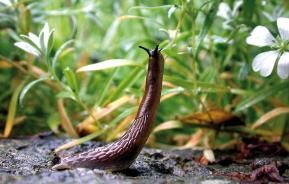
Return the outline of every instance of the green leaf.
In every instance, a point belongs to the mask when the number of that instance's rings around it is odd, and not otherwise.
[[[123,119],[127,117],[132,114],[138,110],[138,107],[131,107],[133,108],[129,108],[125,110],[117,116],[112,120],[110,122],[109,126],[111,127],[115,126]]]
[[[180,93],[184,92],[184,88],[180,87],[175,87],[177,88],[166,89],[162,90],[162,95],[161,93],[162,96],[172,93]]]
[[[104,49],[108,49],[106,48],[110,47],[111,44],[114,38],[117,33],[118,28],[120,24],[120,23],[119,19],[115,19],[114,21],[106,32],[106,35],[104,37],[103,42],[102,44]]]
[[[200,50],[201,45],[203,41],[209,30],[213,24],[213,23],[215,19],[216,14],[218,10],[219,5],[221,1],[222,0],[215,0],[211,6],[209,10],[207,15],[206,16],[203,26],[201,29],[200,33],[199,33],[197,42],[196,47],[196,52],[195,56],[198,56],[198,54]]]
[[[67,41],[61,45],[59,49],[57,51],[53,58],[52,63],[52,67],[55,68],[56,66],[56,64],[60,56],[65,50],[66,49],[73,43],[74,43],[74,40],[69,40]],[[50,43],[50,40],[49,41]]]
[[[54,113],[50,115],[47,121],[48,125],[52,132],[53,131],[55,133],[59,133],[58,127],[59,127],[61,121],[60,120],[59,113],[57,112],[58,113]]]
[[[244,0],[242,8],[242,12],[244,16],[245,21],[246,20],[252,20],[253,15],[254,11],[255,13],[256,1],[252,0]]]
[[[68,67],[67,66],[64,70],[64,74],[68,84],[73,91],[77,93],[79,92],[79,87],[77,79],[75,73]]]
[[[73,91],[63,91],[57,94],[57,98],[64,98],[62,99],[66,98],[71,99],[75,101],[76,101],[76,99],[73,93],[71,92]]]
[[[19,16],[17,20],[18,20],[18,24],[22,33],[28,33],[31,27],[32,18],[32,14],[30,9],[23,5],[24,4],[19,3],[18,8],[18,10]]]
[[[54,29],[50,31],[52,32],[49,33],[49,37],[47,47],[47,54],[48,56],[51,51],[54,43]]]
[[[44,32],[40,32],[39,39],[40,40],[40,44],[41,48],[40,48],[43,54],[47,54],[46,49],[46,47],[44,39]]]
[[[168,9],[174,6],[177,6],[175,5],[163,5],[159,6],[135,6],[129,9],[128,11],[134,10],[138,10],[141,9],[139,10],[146,9],[153,10]]]
[[[105,86],[100,92],[99,97],[97,101],[94,106],[98,106],[102,104],[104,99],[107,94],[109,94],[108,92],[109,88],[113,81],[113,80],[118,72],[119,68],[116,68],[113,72],[111,76],[105,81],[104,80]]]
[[[28,36],[24,35],[20,35],[20,37],[24,40],[22,41],[26,42],[37,50],[41,53],[42,52],[40,47],[39,49],[38,47]]]
[[[15,26],[15,21],[13,16],[7,14],[1,13],[0,14],[0,29],[4,30],[5,29],[9,28],[13,29]]]
[[[235,112],[243,111],[244,110],[264,100],[268,97],[273,95],[283,90],[287,90],[289,89],[289,85],[288,81],[285,81],[272,86],[272,87],[262,90],[260,90],[244,100],[239,103],[236,107]]]
[[[44,77],[40,78],[36,80],[32,81],[24,87],[20,94],[19,99],[20,106],[23,106],[23,101],[25,96],[30,89],[36,84],[43,81],[48,79],[48,77]]]
[[[135,68],[132,72],[127,75],[125,79],[121,81],[121,82],[116,89],[116,90],[111,93],[106,100],[104,104],[106,104],[110,102],[115,99],[122,94],[125,89],[130,87],[131,86],[143,75],[144,72],[145,71],[140,68]]]
[[[26,52],[36,56],[40,56],[41,54],[42,53],[37,50],[39,49],[37,49],[33,46],[26,42],[22,41],[20,42],[16,42],[14,45],[19,48],[25,51]]]
[[[125,66],[141,66],[134,61],[125,59],[109,59],[111,60],[107,60],[94,64],[87,65],[82,67],[77,70],[77,72],[92,71],[103,70],[113,68]]]
[[[188,90],[191,90],[199,92],[209,92],[214,93],[223,92],[227,92],[230,90],[229,88],[225,86],[212,83],[200,82],[198,81],[194,82],[179,78],[175,77],[171,77],[171,76],[164,75],[164,80],[170,82],[174,84],[182,87]]]
[[[102,47],[104,49],[109,49],[114,45],[113,41],[116,36],[118,32],[117,32],[121,22],[125,20],[135,19],[136,20],[149,20],[152,22],[150,23],[155,23],[160,24],[154,20],[156,19],[148,19],[141,16],[127,15],[123,15],[114,20],[114,21],[111,25],[106,33],[106,34],[103,40]]]

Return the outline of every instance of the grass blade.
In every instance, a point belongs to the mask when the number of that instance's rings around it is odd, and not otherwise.
[[[289,113],[289,107],[277,107],[263,115],[252,125],[252,129],[258,128],[260,126],[264,124],[274,118],[283,114],[288,113]]]
[[[282,90],[288,90],[289,86],[289,85],[288,81],[285,81],[272,86],[269,88],[262,90],[261,90],[249,97],[239,103],[236,107],[235,112],[239,112],[244,110],[256,104],[270,96],[279,92]]]
[[[70,45],[75,42],[72,40],[68,40],[68,41],[61,45],[61,46],[57,51],[53,58],[52,63],[52,68],[55,68],[56,66],[56,64],[60,56],[65,50],[66,49],[67,49],[69,45]]]
[[[26,82],[27,81],[22,81],[22,83],[17,87],[12,96],[9,106],[8,113],[6,121],[5,126],[3,137],[7,138],[10,134],[12,130],[14,122],[14,120],[17,108],[17,103],[18,97],[23,87]]]
[[[144,72],[145,71],[140,68],[136,68],[120,83],[115,91],[106,99],[104,104],[108,104],[109,103],[113,100],[120,96],[125,89],[130,87],[131,86],[143,75]]]
[[[25,96],[30,89],[36,84],[40,82],[44,81],[48,79],[47,77],[44,77],[40,78],[31,82],[23,88],[23,89],[20,94],[19,99],[20,106],[24,105],[23,104],[23,101]]]
[[[81,138],[73,140],[69,142],[58,147],[54,150],[55,152],[56,153],[63,150],[79,145],[95,138],[99,136],[105,132],[105,130],[103,130],[99,132],[95,132],[91,134]]]
[[[216,14],[218,10],[219,5],[221,1],[219,0],[215,0],[211,7],[210,8],[208,12],[209,12],[206,16],[204,23],[199,35],[198,34],[198,39],[196,48],[196,52],[195,56],[198,56],[199,51],[203,41],[209,30],[211,26],[212,26],[215,19]]]
[[[63,128],[66,132],[70,136],[77,139],[78,135],[71,122],[70,119],[67,114],[65,109],[64,104],[62,99],[60,99],[57,101],[57,105],[59,112],[61,120],[61,124]]]
[[[210,92],[214,93],[223,92],[229,92],[229,88],[225,86],[211,83],[202,82],[196,81],[194,84],[194,82],[179,78],[175,77],[173,77],[165,75],[164,78],[164,80],[170,82],[174,84],[182,87],[188,90],[198,90],[198,92]]]
[[[140,66],[135,61],[123,59],[109,59],[111,60],[106,60],[99,63],[87,65],[82,67],[77,70],[77,72],[92,71],[103,70],[113,68],[125,66]]]

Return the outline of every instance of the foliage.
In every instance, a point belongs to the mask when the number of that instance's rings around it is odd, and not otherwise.
[[[131,0],[125,1],[67,0],[39,1],[27,0],[0,0],[0,73],[1,125],[4,137],[8,137],[12,132],[14,136],[26,134],[32,134],[49,129],[58,134],[64,131],[73,137],[88,135],[69,145],[70,146],[97,137],[102,140],[110,141],[119,137],[133,119],[139,102],[143,94],[143,87],[147,61],[147,54],[137,47],[141,45],[152,48],[159,43],[166,58],[162,100],[155,124],[155,128],[148,144],[154,146],[170,145],[190,147],[194,146],[219,147],[246,135],[257,135],[270,140],[288,139],[288,127],[289,83],[288,79],[279,79],[275,71],[271,76],[265,78],[254,72],[251,67],[253,57],[264,49],[248,45],[245,40],[256,25],[264,25],[270,29],[274,36],[279,34],[275,23],[278,17],[289,17],[287,1],[262,0],[258,1],[245,0],[241,1],[202,0],[163,0],[149,1]],[[214,122],[214,111],[220,111],[224,121]],[[193,121],[201,113],[203,118],[205,112],[207,118],[203,122]],[[32,45],[32,49],[24,51],[17,47],[27,47],[27,43]],[[220,11],[226,2],[228,6],[225,13]],[[246,125],[238,124],[235,117]]]

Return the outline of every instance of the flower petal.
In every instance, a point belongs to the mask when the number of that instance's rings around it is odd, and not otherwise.
[[[289,18],[279,17],[277,20],[277,25],[279,32],[280,35],[283,40],[289,40]]]
[[[274,65],[278,56],[278,52],[276,51],[266,51],[268,52],[264,52],[257,55],[253,60],[252,66],[254,71],[256,72],[260,71],[260,74],[265,77],[269,76],[271,74],[274,67]]]
[[[236,2],[235,1],[234,6],[232,11],[232,15],[234,16],[238,16],[237,15],[240,9],[243,4],[243,2],[244,1],[240,0]]]
[[[14,45],[18,47],[27,52],[36,56],[40,56],[40,52],[35,48],[26,42],[16,42]]]
[[[254,28],[254,29],[250,34],[250,35],[246,40],[247,44],[253,45],[261,47],[265,46],[269,46],[275,43],[275,39],[267,28],[263,26],[258,26]]]
[[[288,78],[289,74],[289,52],[285,52],[284,55],[283,53],[279,60],[277,70],[277,74],[278,74],[280,78],[284,79]]]
[[[219,5],[218,9],[217,16],[221,17],[225,19],[229,19],[230,18],[230,14],[231,10],[228,4],[223,2],[222,1]]]

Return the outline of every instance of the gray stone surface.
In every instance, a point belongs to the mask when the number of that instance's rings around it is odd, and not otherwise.
[[[37,137],[32,138],[0,140],[0,183],[27,184],[41,183],[45,184],[50,183],[86,183],[90,184],[109,183],[139,183],[149,184],[168,183],[199,183],[203,184],[220,183],[239,183],[224,177],[215,175],[215,171],[229,171],[233,170],[244,171],[248,170],[248,166],[236,165],[232,164],[231,166],[225,167],[219,165],[209,166],[204,166],[194,161],[194,158],[200,156],[201,152],[188,150],[162,150],[145,148],[141,153],[131,168],[121,172],[111,172],[99,170],[79,169],[60,171],[55,171],[50,169],[54,162],[56,162],[55,155],[53,151],[55,148],[69,141],[69,139],[63,138],[58,138],[51,136]],[[62,154],[68,155],[102,145],[100,142],[87,142],[87,143],[65,151]]]

